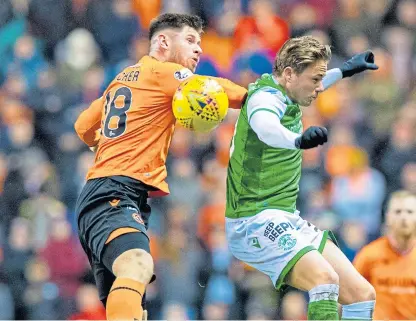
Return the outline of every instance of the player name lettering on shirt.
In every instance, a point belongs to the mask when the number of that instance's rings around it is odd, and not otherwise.
[[[386,286],[392,286],[411,287],[415,287],[416,289],[416,279],[414,278],[380,278],[376,280],[377,285]]]
[[[381,286],[377,288],[377,291],[391,294],[408,294],[415,295],[416,293],[416,287],[410,287],[392,286]]]
[[[116,79],[119,81],[138,81],[139,71],[131,71],[129,72],[124,72],[120,73]]]
[[[399,278],[393,277],[395,278],[382,278],[375,280],[375,285],[378,291],[393,294],[416,294],[416,278]]]

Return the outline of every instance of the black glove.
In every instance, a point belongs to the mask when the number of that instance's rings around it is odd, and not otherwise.
[[[319,145],[322,145],[327,142],[328,138],[328,134],[327,129],[323,127],[313,126],[307,129],[301,136],[297,138],[295,142],[295,146],[299,149],[308,149],[316,147]]]
[[[340,68],[342,72],[343,78],[352,76],[358,73],[362,72],[366,70],[376,70],[379,68],[374,62],[374,54],[370,51],[366,51],[366,52],[358,54],[354,56],[343,64],[344,65]]]

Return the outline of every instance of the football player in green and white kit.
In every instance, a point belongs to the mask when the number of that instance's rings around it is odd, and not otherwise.
[[[332,54],[329,46],[323,45],[311,36],[289,39],[277,54],[273,74],[263,74],[255,83],[249,85],[248,96],[239,116],[231,146],[227,181],[226,231],[230,249],[234,256],[269,276],[277,290],[284,284],[309,292],[308,320],[338,320],[338,300],[343,306],[342,319],[371,320],[375,302],[375,290],[357,271],[335,244],[335,239],[330,231],[322,231],[300,217],[296,207],[301,172],[302,150],[316,147],[327,142],[327,129],[322,127],[310,127],[303,132],[301,119],[302,113],[300,106],[309,106],[316,97],[336,81],[363,71],[379,69],[374,63],[374,55],[369,51],[355,56],[338,68],[327,71],[327,66]]]

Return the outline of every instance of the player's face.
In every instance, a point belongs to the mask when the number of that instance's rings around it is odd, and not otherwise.
[[[181,31],[176,33],[173,38],[171,46],[171,53],[169,61],[174,62],[180,64],[194,72],[196,68],[199,61],[200,55],[202,54],[201,43],[201,38],[199,33],[194,29],[190,27],[186,26]]]
[[[391,232],[396,235],[401,236],[406,236],[408,237],[416,233],[416,197],[404,197],[406,198],[395,199],[391,200],[387,214],[387,224]]]
[[[302,73],[298,74],[293,71],[286,73],[286,86],[287,92],[290,98],[295,102],[302,106],[309,106],[317,97],[320,92],[324,91],[322,80],[326,73],[327,69],[327,61],[319,60],[314,64],[307,67]]]

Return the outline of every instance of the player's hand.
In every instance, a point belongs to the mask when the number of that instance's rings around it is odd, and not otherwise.
[[[319,145],[322,145],[327,142],[328,138],[328,133],[326,128],[317,126],[312,126],[307,129],[301,136],[296,139],[295,144],[298,149],[308,149],[316,147]]]
[[[344,65],[340,68],[342,72],[343,78],[352,76],[358,73],[360,73],[366,70],[377,70],[379,67],[375,64],[374,55],[371,51],[366,51],[366,52],[358,54],[354,56],[343,64]]]

